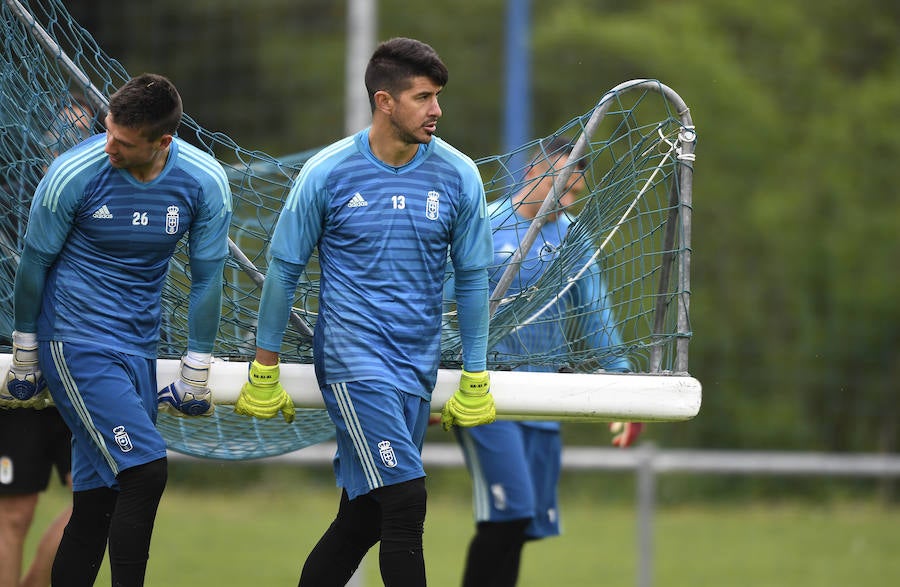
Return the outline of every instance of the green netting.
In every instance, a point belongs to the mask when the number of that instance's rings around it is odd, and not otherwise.
[[[0,0],[2,47],[0,54],[0,208],[4,223],[0,235],[0,323],[7,353],[12,325],[12,286],[32,193],[54,155],[79,142],[78,120],[60,115],[79,95],[94,109],[89,125],[101,131],[107,97],[130,77],[123,66],[104,53],[89,34],[73,20],[60,0],[26,3],[19,0]],[[230,234],[234,245],[226,268],[225,303],[215,354],[224,357],[250,357],[254,352],[255,321],[260,290],[252,276],[254,263],[264,266],[264,248],[276,214],[292,179],[309,153],[300,153],[279,159],[260,152],[243,149],[225,135],[205,130],[186,114],[178,135],[215,155],[227,168],[234,198],[234,225]],[[158,424],[171,449],[196,456],[227,459],[247,459],[290,452],[334,437],[333,428],[325,410],[298,410],[298,418],[290,425],[281,420],[263,421],[236,416],[228,406],[220,406],[211,418],[183,419],[160,413]],[[163,291],[164,322],[159,350],[159,358],[178,358],[185,352],[188,278],[186,250],[183,245],[171,263],[169,278]],[[297,316],[286,338],[285,362],[310,362],[309,318]],[[301,305],[316,291],[310,284],[297,289]],[[307,281],[317,282],[312,263]]]
[[[619,348],[595,349],[581,343],[590,333],[571,336],[565,348],[535,351],[501,362],[491,355],[488,368],[507,368],[522,363],[591,372],[610,355],[627,356],[638,373],[687,372],[691,180],[695,136],[687,108],[675,92],[655,80],[637,80],[614,87],[589,111],[572,119],[554,133],[575,141],[573,155],[587,163],[584,173],[588,188],[571,210],[579,215],[549,270],[525,291],[503,291],[491,302],[495,308],[489,337],[492,344],[520,326],[552,319],[551,308],[583,268],[585,253],[601,265],[610,293],[610,303],[624,341]],[[59,115],[75,94],[84,95],[96,114],[88,122],[99,130],[107,96],[130,77],[123,66],[102,51],[87,32],[74,22],[59,0],[25,3],[18,0],[2,0],[3,49],[0,53],[0,185],[0,211],[4,218],[0,241],[0,325],[7,336],[12,329],[12,284],[31,194],[54,154],[78,142],[77,121]],[[279,209],[297,172],[315,149],[280,158],[241,147],[225,135],[205,130],[187,114],[178,135],[218,157],[228,172],[234,200],[231,252],[225,274],[223,315],[215,349],[216,356],[247,361],[255,353],[255,329],[261,282],[266,271],[265,250]],[[244,459],[289,452],[330,438],[334,433],[324,410],[301,410],[291,426],[278,419],[266,422],[235,416],[228,406],[220,406],[212,418],[175,418],[161,413],[159,427],[173,450],[204,457]],[[165,317],[159,349],[160,358],[179,358],[186,348],[189,272],[183,247],[173,259],[163,294]],[[313,256],[296,291],[295,308],[281,354],[285,363],[311,363],[311,332],[316,320],[319,276],[318,261]],[[490,202],[522,187],[525,166],[540,143],[536,140],[509,153],[477,160]],[[459,367],[460,340],[453,326],[452,300],[448,300],[442,347],[442,367]],[[564,182],[571,168],[565,168],[555,180]]]

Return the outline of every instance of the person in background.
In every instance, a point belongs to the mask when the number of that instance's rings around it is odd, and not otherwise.
[[[287,198],[276,225],[268,253],[269,268],[261,296],[256,354],[235,407],[237,413],[269,419],[281,412],[288,421],[294,417],[294,405],[279,382],[279,353],[296,285],[315,248],[321,270],[319,309],[314,335],[314,360],[317,379],[329,414],[336,427],[337,451],[333,465],[341,495],[337,516],[305,561],[298,584],[303,587],[345,586],[367,551],[380,541],[379,564],[384,586],[419,587],[426,585],[423,538],[426,503],[425,475],[421,454],[439,362],[443,278],[448,251],[457,275],[457,294],[464,367],[459,387],[442,409],[445,427],[477,425],[494,420],[495,413],[486,366],[488,311],[488,266],[493,256],[483,183],[472,160],[435,135],[442,112],[437,100],[448,79],[448,70],[432,47],[415,39],[393,38],[378,45],[368,64],[364,78],[373,112],[371,126],[322,150],[304,165]]]
[[[526,542],[560,534],[557,488],[561,469],[562,442],[559,422],[502,420],[472,429],[453,429],[473,482],[473,501],[476,530],[468,548],[462,587],[509,587],[517,584],[523,547]],[[553,372],[570,370],[562,353],[572,342],[567,338],[573,331],[567,320],[578,320],[579,332],[587,334],[590,348],[616,349],[622,342],[607,302],[608,295],[596,263],[590,262],[588,269],[558,303],[537,320],[504,337],[490,349],[492,357],[516,370]],[[562,136],[541,140],[518,191],[490,205],[495,256],[491,284],[492,290],[551,189],[556,176],[567,164],[573,146]],[[578,161],[556,206],[549,210],[543,227],[523,260],[506,294],[515,294],[533,285],[553,262],[573,220],[565,211],[583,187],[584,162]],[[640,431],[641,423],[614,423],[613,445],[628,447]],[[598,366],[607,371],[624,372],[631,368],[626,357],[612,355]],[[526,354],[560,355],[558,364],[518,364]]]
[[[143,586],[156,512],[167,481],[166,443],[154,425],[160,405],[186,415],[205,415],[214,410],[208,382],[212,348],[220,319],[223,269],[228,250],[231,196],[225,171],[213,157],[175,136],[182,117],[182,99],[172,82],[158,74],[143,74],[129,80],[110,97],[104,132],[93,136],[56,158],[35,191],[15,282],[14,305],[13,358],[6,381],[9,394],[24,402],[42,393],[44,384],[72,434],[73,507],[50,573],[54,587],[93,585],[108,546],[112,585],[127,587]],[[171,257],[183,235],[187,234],[191,277],[187,348],[178,379],[162,390],[157,390],[156,362],[161,318],[161,295]]]
[[[25,541],[32,525],[40,494],[48,488],[52,471],[55,467],[60,482],[71,488],[71,434],[46,392],[23,402],[10,395],[5,380],[0,390],[0,587],[46,587],[50,585],[51,567],[65,526],[71,514],[71,505],[64,507],[42,534],[30,565],[22,574]],[[83,98],[71,95],[71,101],[60,108],[44,138],[48,159],[55,157],[62,151],[94,134],[95,114]],[[16,243],[18,234],[8,234],[8,243]],[[18,233],[16,224],[12,223],[4,228]],[[10,275],[14,275],[15,267],[11,262]],[[12,334],[8,329],[4,335],[8,337]]]

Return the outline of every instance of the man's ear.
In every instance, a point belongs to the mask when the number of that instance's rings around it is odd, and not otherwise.
[[[387,115],[392,113],[394,106],[394,100],[390,93],[384,90],[379,90],[374,95],[375,109],[378,110]]]
[[[524,177],[525,179],[532,180],[546,173],[550,169],[545,160],[536,160],[528,164]]]
[[[159,140],[159,147],[162,149],[168,148],[173,140],[173,136],[170,134],[164,134]]]

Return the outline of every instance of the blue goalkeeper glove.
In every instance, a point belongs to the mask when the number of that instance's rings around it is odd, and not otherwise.
[[[255,360],[249,366],[248,380],[243,386],[234,407],[234,413],[264,419],[270,419],[274,417],[281,411],[284,418],[287,423],[293,422],[295,417],[295,408],[292,400],[288,395],[279,381],[280,373],[279,365],[266,366]]]
[[[444,430],[450,430],[453,426],[470,427],[491,423],[496,420],[496,411],[493,397],[490,391],[490,377],[487,371],[472,373],[463,370],[461,376],[458,389],[446,403],[442,410],[441,417],[442,426]]]
[[[612,444],[621,448],[625,448],[631,445],[637,438],[643,430],[644,424],[639,422],[613,422],[608,425],[610,430],[613,435]]]
[[[0,393],[0,407],[21,407],[41,409],[48,406],[51,402],[45,382],[38,363],[38,343],[36,334],[13,331],[12,336],[12,361],[6,377],[6,384]]]
[[[171,384],[158,392],[158,401],[159,409],[176,416],[211,416],[215,410],[211,391],[208,386],[211,355],[202,353],[189,352],[181,359],[181,369],[179,378]]]

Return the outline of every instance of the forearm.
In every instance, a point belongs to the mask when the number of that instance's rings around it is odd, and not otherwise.
[[[286,262],[277,258],[271,258],[270,263],[262,291],[260,302],[257,329],[257,356],[262,364],[276,364],[272,360],[276,362],[292,307],[295,289],[304,266],[297,264]]]
[[[255,360],[262,365],[271,366],[278,364],[279,360],[279,353],[277,352],[257,347],[256,351]]]
[[[16,331],[32,333],[37,332],[37,323],[47,272],[53,260],[44,257],[26,244],[21,256],[16,274],[14,288],[14,327]]]
[[[222,296],[222,277],[225,261],[201,261],[191,260],[191,284],[188,321],[188,350],[200,353],[211,353],[214,345],[221,314]]]
[[[457,272],[455,279],[455,292],[457,304],[458,320],[463,353],[463,363],[466,370],[472,372],[482,371],[486,369],[486,350],[489,322],[488,277],[485,269],[471,271]]]

